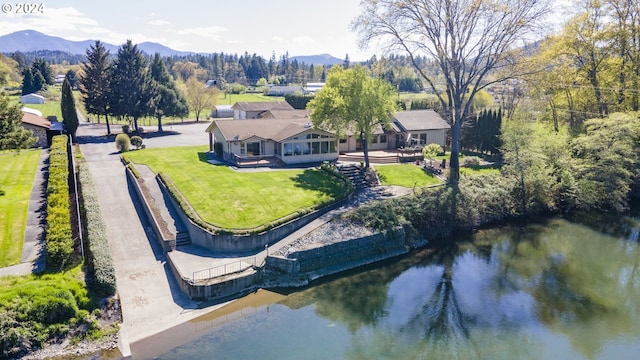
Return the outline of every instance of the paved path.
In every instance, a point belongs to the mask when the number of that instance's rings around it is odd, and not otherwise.
[[[118,293],[122,305],[123,321],[121,328],[121,351],[127,356],[129,344],[212,310],[212,308],[200,309],[199,303],[192,301],[181,292],[171,273],[164,254],[157,241],[146,219],[134,190],[127,181],[124,168],[119,159],[112,138],[93,137],[103,132],[103,127],[84,123],[78,129],[79,143],[98,192],[101,211],[104,218],[116,272]],[[206,134],[201,133],[202,143],[207,141]],[[163,146],[173,146],[165,141]]]

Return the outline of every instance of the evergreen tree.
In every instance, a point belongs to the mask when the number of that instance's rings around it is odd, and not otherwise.
[[[35,143],[35,139],[32,132],[22,127],[21,125],[23,114],[20,110],[20,104],[15,104],[11,105],[8,96],[4,93],[0,93],[0,150],[13,149],[23,149],[29,147]]]
[[[83,100],[87,113],[99,116],[104,114],[107,127],[107,134],[111,134],[110,129],[109,116],[109,96],[110,74],[109,52],[100,41],[96,41],[95,44],[90,46],[86,53],[87,61],[82,64],[83,73],[81,75],[79,81],[79,90],[83,96]]]
[[[44,59],[36,58],[33,62],[31,67],[34,75],[39,72],[44,80],[43,87],[46,83],[46,85],[53,85],[54,79],[51,68],[48,64]]]
[[[69,82],[72,89],[74,89],[77,85],[77,76],[76,72],[72,69],[69,69],[65,75],[65,77]]]
[[[134,130],[138,132],[138,119],[143,116],[152,115],[154,110],[153,103],[155,92],[154,85],[147,67],[147,62],[142,53],[129,39],[126,43],[119,48],[117,56],[112,65],[111,79],[109,95],[110,99],[111,113],[113,115],[132,118]]]
[[[75,102],[70,83],[66,77],[62,85],[61,100],[61,111],[63,119],[63,123],[66,129],[67,133],[71,135],[74,142],[76,137],[76,131],[79,125],[79,122]]]
[[[154,112],[158,122],[158,131],[162,133],[162,116],[188,116],[189,110],[186,99],[178,89],[174,80],[168,71],[160,56],[157,52],[153,58],[150,67],[150,73],[151,77],[156,83],[154,87],[156,92],[154,102]]]
[[[27,68],[24,72],[24,74],[22,86],[22,90],[21,94],[24,95],[30,94],[34,92],[34,80],[33,73],[30,68]]]

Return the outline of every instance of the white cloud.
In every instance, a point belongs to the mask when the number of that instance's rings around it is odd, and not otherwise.
[[[299,45],[310,45],[316,43],[316,42],[313,38],[306,36],[296,36],[298,37],[294,37],[292,40],[293,43]]]
[[[157,26],[166,26],[171,25],[171,22],[164,20],[156,19],[158,20],[154,20],[147,22],[147,24]]]
[[[178,34],[183,35],[195,35],[211,39],[215,41],[220,41],[223,33],[227,32],[230,30],[224,27],[214,26],[208,27],[200,27],[183,29],[175,32]]]

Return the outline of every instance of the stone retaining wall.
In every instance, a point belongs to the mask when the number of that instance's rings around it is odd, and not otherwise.
[[[407,253],[410,248],[407,243],[404,231],[401,227],[396,229],[364,237],[339,242],[310,249],[293,252],[288,257],[272,256],[267,257],[265,268],[290,275],[299,275],[306,274],[309,281],[310,280],[338,272],[351,269],[371,263],[387,259]],[[277,283],[277,279],[271,279]]]

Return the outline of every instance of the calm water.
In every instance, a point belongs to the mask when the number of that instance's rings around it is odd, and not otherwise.
[[[287,294],[261,291],[196,321],[132,348],[134,355],[164,359],[517,359],[634,359],[640,356],[640,253],[638,242],[640,223],[634,218],[602,218],[579,216],[579,222],[555,219],[532,225],[480,231],[470,241],[434,252],[420,251],[401,259],[328,280],[307,289]]]

